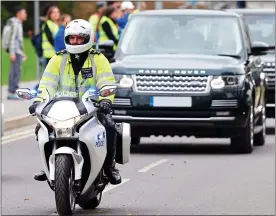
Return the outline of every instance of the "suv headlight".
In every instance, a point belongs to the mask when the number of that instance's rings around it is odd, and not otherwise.
[[[214,89],[220,89],[225,88],[238,87],[242,86],[245,80],[245,75],[236,75],[232,76],[228,75],[230,76],[215,76],[212,80],[210,84],[213,90]]]
[[[120,88],[130,88],[132,87],[134,82],[133,81],[133,80],[130,75],[126,75],[114,74],[114,75],[116,82],[117,83],[118,83]]]

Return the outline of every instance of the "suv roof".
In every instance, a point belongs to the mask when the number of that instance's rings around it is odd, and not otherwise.
[[[275,11],[274,9],[266,8],[260,9],[262,8],[258,9],[252,9],[248,8],[246,9],[227,9],[224,11],[234,12],[242,14],[269,14],[274,13],[275,15]]]
[[[149,10],[138,12],[140,13],[133,14],[133,16],[156,15],[208,15],[213,16],[211,15],[224,16],[230,16],[237,17],[240,15],[236,13],[229,11],[210,10],[204,9],[163,9],[159,10]]]

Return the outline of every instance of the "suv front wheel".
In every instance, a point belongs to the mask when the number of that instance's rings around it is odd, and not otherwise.
[[[241,153],[245,154],[252,153],[253,149],[254,137],[254,114],[253,103],[251,103],[249,110],[249,117],[247,122],[245,128],[243,128],[239,131],[239,135],[237,136],[231,137],[231,143],[230,147],[232,152],[235,153]]]

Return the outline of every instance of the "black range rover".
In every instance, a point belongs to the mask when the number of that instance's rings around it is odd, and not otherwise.
[[[230,10],[241,14],[245,18],[245,22],[248,24],[250,36],[253,42],[262,42],[266,44],[270,49],[265,53],[260,56],[262,61],[264,65],[264,71],[266,74],[268,80],[267,84],[266,99],[267,117],[275,117],[275,39],[275,9],[232,9]]]
[[[265,141],[265,77],[262,72],[261,58],[254,56],[265,49],[265,47],[252,46],[247,29],[237,13],[207,10],[178,10],[158,10],[141,12],[132,16],[121,38],[113,60],[112,67],[119,87],[115,99],[113,107],[113,119],[117,122],[127,122],[131,124],[132,144],[138,144],[141,137],[153,135],[177,135],[201,137],[231,137],[231,148],[234,152],[245,153],[251,153],[254,145],[263,145]]]

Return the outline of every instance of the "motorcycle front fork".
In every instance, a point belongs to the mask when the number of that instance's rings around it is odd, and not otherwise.
[[[77,180],[74,180],[74,183],[73,190],[77,191],[76,192],[77,196],[81,194],[81,179]],[[47,180],[47,182],[50,187],[54,192],[55,189],[55,183],[56,182]],[[80,142],[78,140],[77,145],[77,154],[78,154],[82,155],[81,154]],[[53,144],[52,155],[56,151],[57,141],[55,140]]]

